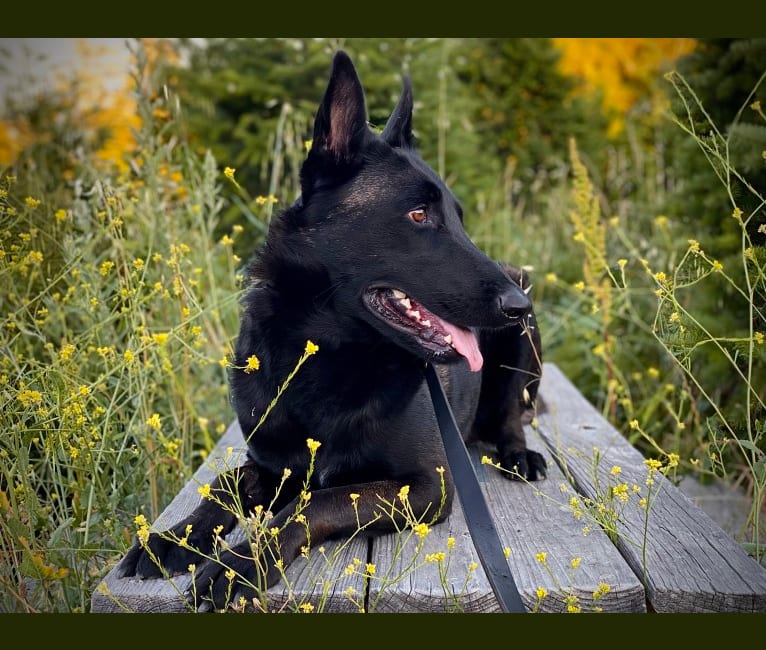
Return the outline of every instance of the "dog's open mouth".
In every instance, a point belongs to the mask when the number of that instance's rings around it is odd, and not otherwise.
[[[483,360],[476,337],[472,331],[447,322],[398,289],[375,287],[367,290],[365,294],[365,302],[373,313],[395,329],[413,336],[423,348],[433,353],[435,358],[447,358],[457,353],[466,359],[471,371],[476,372],[482,368]]]

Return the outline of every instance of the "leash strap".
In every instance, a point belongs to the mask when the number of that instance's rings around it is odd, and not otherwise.
[[[523,603],[503,552],[501,542],[485,500],[468,452],[437,374],[432,364],[426,363],[425,374],[448,461],[472,539],[487,577],[502,611],[507,612],[525,613],[526,609]]]

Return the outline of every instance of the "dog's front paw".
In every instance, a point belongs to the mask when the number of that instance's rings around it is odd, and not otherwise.
[[[157,578],[165,574],[174,575],[187,572],[190,564],[200,562],[201,556],[209,553],[212,549],[212,532],[206,535],[193,532],[185,537],[172,530],[161,533],[151,533],[144,544],[137,540],[127,553],[121,564],[121,569],[120,573],[122,577]],[[182,545],[181,539],[185,540]]]
[[[194,577],[192,584],[185,595],[190,605],[199,610],[209,603],[217,611],[223,610],[231,604],[237,604],[242,597],[249,602],[258,597],[260,592],[279,581],[281,574],[273,562],[267,562],[264,557],[254,558],[249,544],[241,544],[228,551],[224,551],[219,557],[204,564]],[[269,556],[268,552],[263,555]]]
[[[533,481],[544,479],[547,475],[546,461],[540,453],[530,450],[522,450],[520,451],[513,451],[506,454],[501,459],[501,466],[508,471],[502,474],[512,480],[522,480]]]

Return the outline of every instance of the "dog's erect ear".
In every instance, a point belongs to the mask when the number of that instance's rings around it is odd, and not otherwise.
[[[338,51],[334,56],[328,86],[315,118],[312,148],[326,153],[339,162],[350,162],[364,139],[369,133],[366,120],[366,110],[364,94],[358,75],[350,58],[344,51]]]
[[[403,88],[401,96],[384,129],[381,135],[382,139],[392,146],[402,148],[412,148],[413,144],[412,123],[413,100],[412,89],[412,84],[409,75],[403,76]]]

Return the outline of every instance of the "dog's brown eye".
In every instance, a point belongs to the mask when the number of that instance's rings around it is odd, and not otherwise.
[[[420,209],[411,210],[408,215],[411,219],[417,223],[421,223],[425,221],[427,217],[427,214],[424,208],[418,208]]]

